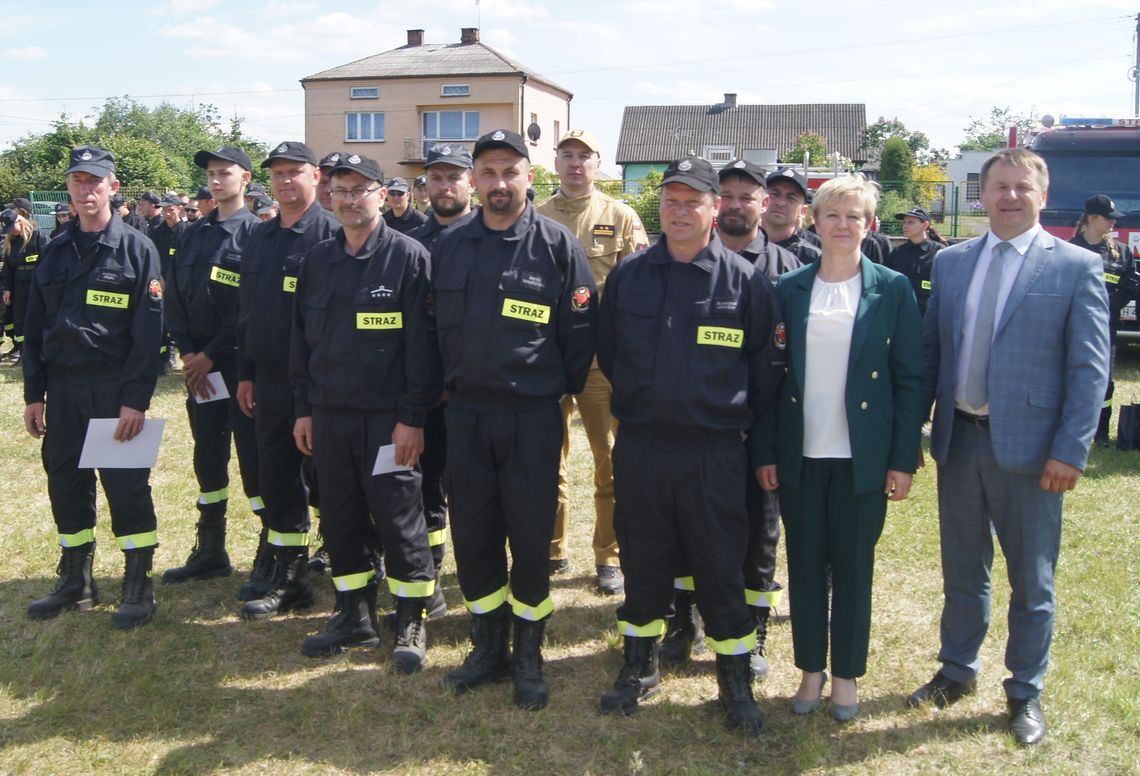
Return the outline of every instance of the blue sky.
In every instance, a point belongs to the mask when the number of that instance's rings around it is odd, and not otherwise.
[[[926,131],[936,146],[956,146],[971,116],[983,116],[995,105],[1055,114],[1131,114],[1133,87],[1127,76],[1132,62],[1135,3],[1113,0],[958,1],[945,3],[754,0],[576,0],[572,3],[520,0],[401,0],[397,2],[316,2],[308,0],[168,0],[96,4],[67,0],[44,5],[20,4],[5,9],[5,32],[0,53],[9,75],[0,86],[0,149],[27,132],[43,132],[61,112],[78,119],[96,112],[107,96],[131,95],[147,103],[214,103],[224,116],[244,115],[246,131],[270,144],[303,136],[304,100],[299,78],[406,43],[406,29],[424,28],[426,43],[458,42],[460,26],[481,26],[481,40],[573,91],[572,124],[594,130],[603,145],[603,166],[611,170],[624,105],[718,103],[725,92],[737,92],[739,103],[864,102],[869,123],[881,115],[898,117],[910,128]]]

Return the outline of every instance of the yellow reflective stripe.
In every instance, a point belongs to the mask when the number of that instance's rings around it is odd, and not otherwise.
[[[172,247],[168,249],[168,255],[170,256],[174,256],[176,251],[177,250],[173,247]]]
[[[22,335],[17,335],[13,337],[14,342],[18,343],[22,343],[24,340],[24,336]]]
[[[389,590],[393,596],[400,598],[422,598],[430,596],[434,593],[435,587],[435,579],[419,582],[399,580],[389,575],[387,578]]]
[[[624,636],[643,638],[654,638],[662,636],[665,632],[666,628],[666,624],[664,619],[659,619],[653,620],[644,625],[638,626],[626,621],[618,619],[617,628],[619,633]]]
[[[543,601],[535,605],[531,606],[516,600],[512,596],[510,599],[513,613],[518,617],[530,621],[539,621],[550,615],[553,611],[554,606],[552,598],[548,595]]]
[[[1116,274],[1105,272],[1104,277],[1105,282],[1111,284],[1119,284],[1120,276]]]
[[[26,264],[30,264],[38,262],[39,254],[30,254],[26,256],[24,260]]]
[[[309,537],[308,533],[285,533],[279,532],[273,529],[268,529],[266,540],[268,544],[279,547],[305,547],[309,546]]]
[[[783,590],[779,589],[768,591],[758,591],[745,588],[745,593],[746,603],[750,606],[757,606],[771,608],[777,607],[782,600]]]
[[[1105,408],[1111,408],[1112,406],[1112,400],[1110,399],[1106,399],[1103,404],[1104,409]]]
[[[433,531],[429,531],[427,535],[429,546],[433,547],[442,545],[445,543],[446,535],[446,531],[443,529]]]
[[[693,576],[686,576],[684,577],[678,577],[674,579],[674,588],[678,590],[691,592],[695,591],[695,584]]]
[[[87,289],[86,302],[88,305],[105,307],[116,309],[128,309],[130,299],[129,294],[116,292],[102,291],[94,289]]]
[[[319,519],[321,515],[321,511],[319,507],[311,507],[311,511],[313,516]]]
[[[72,534],[59,534],[59,542],[62,547],[69,548],[82,546],[91,543],[95,541],[95,533],[93,528],[88,528]]]
[[[296,289],[297,277],[293,276],[284,276],[283,281],[283,286],[282,291],[290,293],[294,293]]]
[[[151,531],[142,533],[123,536],[116,536],[116,542],[121,550],[141,549],[153,547],[157,545],[157,531]]]
[[[697,344],[704,345],[741,349],[743,344],[743,329],[711,326],[697,326]]]
[[[228,499],[228,486],[219,490],[210,492],[201,492],[197,503],[201,505],[205,505],[217,503]]]
[[[469,611],[474,614],[485,614],[496,610],[506,603],[508,596],[508,588],[505,586],[500,589],[482,598],[475,600],[464,599],[464,604]]]
[[[217,265],[212,265],[210,275],[210,280],[216,282],[234,287],[240,286],[240,273],[225,269]]]
[[[402,312],[371,313],[358,312],[356,316],[356,328],[359,330],[390,330],[403,328],[402,317]]]
[[[249,504],[251,511],[264,510],[265,508],[265,504],[263,500],[260,496],[249,497]]]
[[[547,305],[534,304],[515,299],[505,298],[501,314],[505,317],[546,324],[550,322],[551,312],[551,307]]]
[[[374,569],[369,571],[339,576],[332,577],[332,581],[336,589],[341,592],[346,592],[365,588],[376,576]]]
[[[746,636],[718,641],[710,637],[706,634],[706,641],[715,653],[722,655],[736,655],[745,654],[752,651],[756,647],[757,641],[756,633],[754,630]]]
[[[922,280],[920,284],[922,290],[932,290],[932,281],[928,280]]]

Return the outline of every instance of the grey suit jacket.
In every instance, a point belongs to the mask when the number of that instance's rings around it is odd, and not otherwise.
[[[1084,469],[1108,382],[1109,363],[1108,306],[1100,258],[1041,231],[1029,248],[995,330],[988,380],[990,430],[996,459],[1002,468],[1026,474],[1040,474],[1049,458]],[[941,251],[934,263],[931,294],[924,322],[924,389],[927,410],[936,401],[932,431],[932,456],[942,464],[948,456],[953,426],[959,349],[961,344],[966,295],[985,236]]]

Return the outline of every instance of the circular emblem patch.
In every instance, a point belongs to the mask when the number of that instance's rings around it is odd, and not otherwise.
[[[678,164],[678,170],[683,172],[688,171],[692,168],[692,164],[689,160],[684,160]]]
[[[500,130],[494,133],[491,137],[491,139],[496,141],[500,141],[505,139],[505,133]]]
[[[361,161],[361,156],[354,154],[349,156],[347,160],[349,164],[359,164]]]

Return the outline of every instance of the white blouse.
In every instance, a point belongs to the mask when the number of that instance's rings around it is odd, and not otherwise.
[[[812,287],[807,328],[803,407],[804,421],[804,456],[810,458],[852,458],[845,406],[846,380],[853,327],[862,289],[861,273],[849,279],[839,282],[826,282],[816,277]]]

